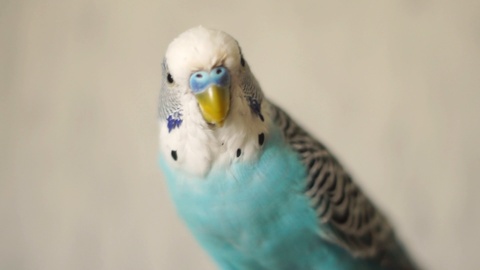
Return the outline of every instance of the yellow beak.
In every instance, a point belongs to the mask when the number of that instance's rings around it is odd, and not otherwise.
[[[230,91],[226,88],[215,85],[210,85],[206,90],[199,93],[195,95],[197,99],[202,115],[206,122],[222,127],[225,119],[228,115],[230,104]]]

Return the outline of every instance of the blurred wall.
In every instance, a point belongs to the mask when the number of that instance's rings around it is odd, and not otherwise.
[[[0,269],[211,269],[215,266],[194,241],[175,213],[162,176],[156,164],[157,134],[156,111],[163,54],[169,42],[182,31],[199,24],[225,30],[237,38],[266,95],[282,106],[336,153],[364,189],[389,216],[412,254],[428,269],[480,269],[477,250],[480,239],[480,204],[478,170],[480,158],[480,103],[480,1],[289,1],[99,1],[22,1],[0,0]]]

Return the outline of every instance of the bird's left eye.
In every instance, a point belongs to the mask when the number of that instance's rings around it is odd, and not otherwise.
[[[242,67],[245,67],[245,61],[242,55],[240,60]]]
[[[168,72],[167,79],[168,83],[172,84],[174,81],[172,75],[169,73]]]

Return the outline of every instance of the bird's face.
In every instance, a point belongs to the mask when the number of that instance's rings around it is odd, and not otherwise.
[[[201,27],[195,27],[181,34],[169,44],[163,63],[162,80],[159,109],[160,139],[160,149],[172,167],[193,175],[205,175],[215,164],[218,168],[228,166],[233,162],[253,160],[261,150],[264,140],[268,135],[268,128],[270,121],[269,105],[264,98],[257,80],[255,79],[242,55],[237,41],[226,33]]]
[[[182,104],[194,100],[198,107],[197,112],[202,115],[204,122],[217,127],[222,127],[230,112],[233,88],[240,83],[239,75],[243,72],[244,62],[238,44],[232,37],[222,32],[208,29],[201,27],[196,27],[182,34],[173,41],[168,47],[163,66],[163,73],[164,81],[162,88],[163,99],[161,103],[163,116],[167,118],[175,111],[181,111],[183,107],[189,104]],[[183,95],[194,98],[187,98]]]

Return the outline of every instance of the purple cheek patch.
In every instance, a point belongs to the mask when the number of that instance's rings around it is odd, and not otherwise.
[[[172,115],[169,115],[167,119],[167,125],[169,133],[174,129],[180,127],[183,121],[181,118],[182,115],[178,112],[177,112]]]

